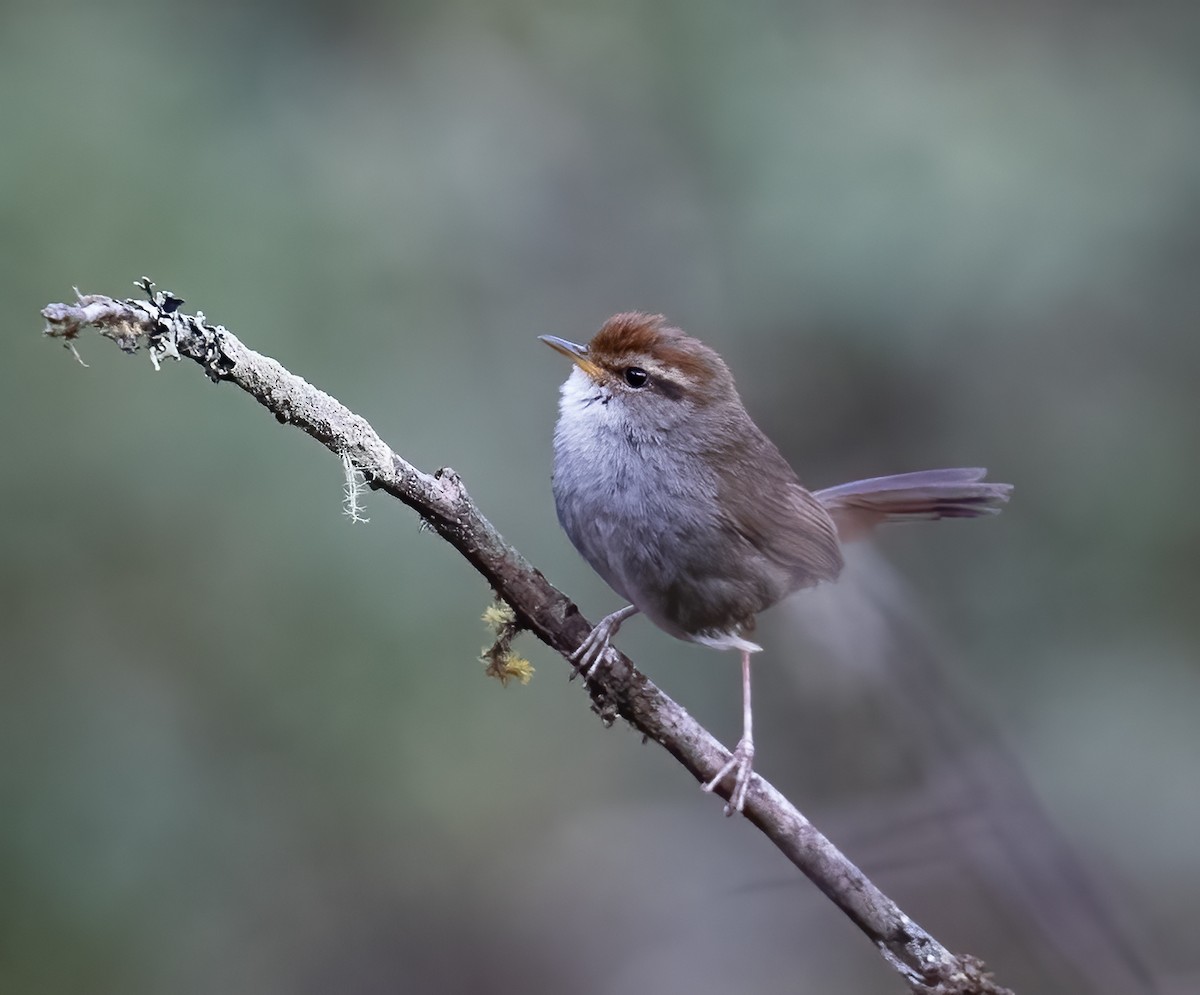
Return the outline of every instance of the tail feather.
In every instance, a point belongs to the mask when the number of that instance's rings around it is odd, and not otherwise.
[[[815,492],[815,496],[827,509],[838,528],[839,538],[844,541],[860,537],[879,523],[976,517],[998,513],[1009,498],[1013,485],[987,482],[985,468],[948,468],[914,472],[855,481]]]

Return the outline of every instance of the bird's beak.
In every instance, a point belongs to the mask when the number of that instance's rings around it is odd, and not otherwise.
[[[554,350],[566,356],[595,381],[601,380],[604,372],[588,358],[588,351],[586,347],[552,335],[543,335],[538,338]]]

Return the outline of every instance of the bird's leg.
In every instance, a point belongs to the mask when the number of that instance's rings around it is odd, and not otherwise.
[[[724,810],[727,816],[743,810],[745,799],[753,771],[754,746],[752,732],[750,651],[742,650],[743,733],[729,760],[710,781],[703,785],[703,790],[711,793],[728,774],[734,773],[734,783]]]
[[[629,605],[604,617],[591,631],[576,650],[568,658],[575,666],[571,679],[581,674],[586,679],[590,679],[607,656],[611,641],[624,621],[640,611],[635,606]]]

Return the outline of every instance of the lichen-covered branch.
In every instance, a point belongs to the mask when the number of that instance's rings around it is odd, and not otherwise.
[[[48,335],[64,340],[71,349],[84,328],[93,326],[127,352],[146,346],[156,367],[165,358],[195,360],[212,380],[230,382],[250,394],[281,422],[296,425],[360,472],[370,487],[383,490],[411,507],[482,574],[500,598],[512,607],[517,623],[566,657],[591,629],[574,604],[501,536],[474,504],[457,474],[447,467],[427,475],[391,450],[362,417],[271,359],[252,350],[223,327],[209,324],[201,312],[191,316],[178,310],[183,301],[142,281],[145,299],[119,301],[102,295],[78,295],[75,303],[51,304],[43,310]],[[868,936],[913,992],[929,995],[1006,995],[974,957],[954,955],[914,922],[769,783],[755,775],[746,800],[745,815]],[[594,709],[607,724],[622,717],[644,736],[662,745],[699,782],[710,780],[729,757],[723,746],[682,708],[621,656],[617,665],[586,683]]]

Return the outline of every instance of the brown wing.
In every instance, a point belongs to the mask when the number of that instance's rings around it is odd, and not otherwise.
[[[843,563],[835,524],[823,504],[801,485],[794,472],[775,446],[752,424],[753,432],[717,462],[723,469],[718,482],[718,493],[722,508],[731,527],[768,558],[792,574],[795,587],[807,586],[822,580],[834,580],[840,573]]]

